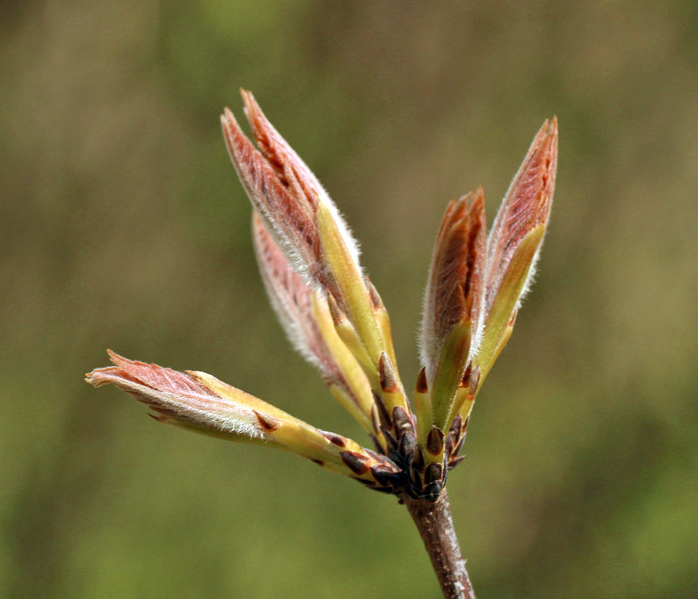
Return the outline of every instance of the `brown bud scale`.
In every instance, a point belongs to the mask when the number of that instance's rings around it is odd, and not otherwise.
[[[434,426],[430,431],[427,436],[426,448],[429,453],[433,455],[437,455],[441,453],[443,449],[444,441],[444,434],[441,430]]]
[[[424,394],[428,392],[428,387],[426,377],[426,372],[424,367],[420,369],[416,384],[416,392],[419,393]]]
[[[347,443],[347,439],[340,435],[330,432],[322,431],[322,435],[335,445],[339,447],[346,447]]]
[[[368,464],[369,460],[367,457],[357,452],[348,450],[340,452],[340,456],[345,465],[358,475],[362,475],[368,472],[369,468]]]
[[[386,393],[395,393],[399,392],[399,388],[393,367],[387,355],[383,352],[380,357],[378,367],[379,365],[379,371],[381,390]]]
[[[263,428],[268,431],[274,431],[278,429],[281,425],[280,421],[268,415],[259,412],[254,409],[254,413],[258,421]]]

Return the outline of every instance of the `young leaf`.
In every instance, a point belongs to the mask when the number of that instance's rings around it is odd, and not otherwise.
[[[432,417],[429,426],[434,425],[443,432],[447,431],[458,407],[454,405],[457,390],[461,383],[468,364],[477,348],[482,324],[480,315],[484,288],[483,283],[486,246],[484,196],[481,188],[449,204],[442,222],[433,254],[424,301],[424,311],[420,338],[421,358],[430,395]],[[421,438],[428,431],[426,422],[420,424]]]
[[[282,325],[293,345],[308,361],[319,369],[334,395],[340,402],[360,423],[369,434],[378,433],[373,428],[370,414],[373,400],[369,383],[366,376],[350,351],[339,337],[335,329],[325,293],[321,289],[313,288],[294,270],[255,210],[253,214],[253,236],[255,251],[264,283],[272,304]]]
[[[359,341],[359,347],[347,344],[372,384],[372,391],[380,395],[381,391],[377,386],[379,361],[384,353],[394,357],[387,314],[376,302],[377,296],[360,269],[358,248],[336,207],[315,177],[266,118],[250,93],[242,91],[246,115],[250,123],[259,150],[245,137],[231,112],[227,108],[221,119],[224,135],[230,156],[248,196],[270,234],[294,270],[302,275],[311,285],[320,287],[348,320]],[[400,393],[396,400],[397,405],[407,409],[407,401],[400,382]],[[289,335],[298,343],[297,327],[293,327]]]
[[[400,470],[389,459],[364,448],[354,441],[337,434],[319,430],[260,399],[231,386],[206,373],[192,371],[180,372],[153,364],[129,360],[109,351],[114,366],[96,369],[86,375],[86,381],[96,387],[112,383],[152,409],[156,420],[214,436],[242,442],[260,443],[288,451],[309,459],[329,470],[355,478],[380,490],[393,483]]]
[[[558,138],[557,121],[554,117],[552,122],[546,121],[536,136],[500,207],[488,240],[484,307],[485,321],[483,338],[476,362],[481,369],[481,383],[510,335],[514,317],[522,299],[530,286],[550,213],[557,165],[557,146]]]

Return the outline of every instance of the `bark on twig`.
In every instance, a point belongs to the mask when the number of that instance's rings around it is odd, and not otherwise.
[[[444,490],[440,499],[436,502],[429,502],[421,500],[415,500],[405,497],[404,502],[419,531],[428,553],[446,599],[475,599],[474,592],[467,573],[453,525],[450,507],[446,490]]]

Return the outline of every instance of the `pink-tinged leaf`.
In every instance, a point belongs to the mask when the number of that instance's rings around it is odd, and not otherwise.
[[[488,241],[487,252],[487,269],[485,307],[486,312],[490,310],[500,289],[500,285],[511,260],[524,238],[535,228],[540,225],[546,226],[550,214],[556,174],[558,137],[557,121],[554,117],[551,123],[546,120],[534,139],[525,159],[512,182],[495,219]],[[528,274],[528,282],[534,273],[537,252]],[[527,284],[523,285],[521,296],[527,289]]]
[[[432,388],[440,362],[452,361],[456,356],[444,356],[443,351],[447,340],[456,327],[467,328],[467,347],[461,348],[458,364],[453,365],[456,380],[452,381],[454,390],[460,381],[468,358],[477,345],[479,334],[486,246],[484,197],[481,188],[476,191],[450,203],[443,219],[433,254],[424,303],[424,310],[420,341],[422,363],[426,370],[427,383]]]
[[[294,197],[291,187],[287,180],[279,178],[276,169],[268,162],[243,133],[231,112],[227,108],[221,119],[224,135],[230,156],[245,190],[253,205],[258,211],[273,234],[277,242],[291,260],[296,270],[312,280],[322,276],[320,243],[314,219],[314,208],[303,198]]]
[[[315,212],[320,202],[328,207],[357,268],[359,267],[359,248],[346,223],[336,206],[313,173],[267,119],[250,91],[241,90],[241,94],[245,105],[245,113],[261,152],[275,169],[280,179],[287,181],[297,197],[305,199]]]
[[[264,283],[272,305],[290,341],[306,360],[318,368],[333,394],[368,431],[373,433],[370,420],[370,408],[373,403],[370,387],[365,375],[347,347],[338,336],[333,324],[327,296],[320,290],[313,288],[294,270],[257,213],[253,214],[253,236],[255,251]]]
[[[353,440],[318,429],[253,396],[233,387],[204,372],[179,372],[153,364],[129,360],[109,351],[113,366],[94,370],[85,377],[95,387],[112,383],[152,409],[156,420],[176,424],[195,431],[238,441],[261,443],[305,457],[332,471],[360,479],[371,486],[381,488],[389,483],[382,482],[385,476],[397,474],[399,470],[391,460],[363,448]]]
[[[556,121],[554,117],[551,123],[546,121],[536,136],[524,161],[510,187],[496,218],[488,241],[484,311],[485,324],[480,349],[475,361],[480,369],[480,383],[484,380],[489,370],[511,335],[513,320],[522,299],[530,286],[549,218],[556,174],[558,130]]]
[[[261,152],[276,173],[277,177],[291,188],[292,192],[307,201],[313,211],[317,209],[317,204],[327,194],[317,179],[307,166],[273,126],[266,117],[251,93],[245,90],[241,90],[245,115],[252,129],[253,135]]]
[[[110,383],[114,384],[165,418],[214,434],[228,435],[235,438],[266,439],[265,430],[261,427],[254,410],[245,404],[247,398],[253,397],[241,391],[235,389],[235,396],[223,397],[199,382],[194,374],[180,372],[153,364],[129,360],[109,351],[109,355],[115,366],[97,369],[87,375],[87,381],[96,387]]]
[[[308,284],[291,266],[289,261],[281,250],[256,211],[253,215],[253,238],[255,250],[263,281],[273,307],[289,339],[296,349],[311,363],[319,368],[325,378],[335,382],[340,378],[340,374],[328,349],[313,316],[311,295],[314,291]]]
[[[261,152],[254,147],[241,130],[232,113],[227,108],[221,119],[225,139],[231,159],[249,198],[294,269],[311,282],[319,284],[341,301],[341,294],[334,274],[324,255],[316,217],[321,205],[330,212],[355,269],[360,271],[358,247],[336,207],[309,169],[265,117],[251,93],[242,91],[246,113]]]
[[[244,135],[231,112],[227,108],[222,118],[223,131],[232,161],[253,204],[267,228],[295,271],[299,273],[310,283],[319,287],[335,301],[351,322],[373,363],[370,369],[374,371],[382,350],[391,353],[391,341],[382,337],[387,331],[382,313],[377,315],[359,263],[358,247],[336,207],[315,177],[266,118],[251,94],[243,90],[242,94],[246,114],[260,150],[256,149]]]

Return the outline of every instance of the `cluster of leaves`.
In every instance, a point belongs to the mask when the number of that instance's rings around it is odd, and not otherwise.
[[[317,429],[257,398],[202,372],[180,372],[110,354],[114,366],[94,370],[86,378],[92,385],[115,384],[151,408],[156,419],[196,431],[245,442],[265,444],[301,455],[332,471],[345,474],[376,490],[434,503],[441,496],[449,470],[457,464],[476,394],[511,334],[521,299],[530,285],[550,213],[557,161],[557,123],[545,121],[502,203],[488,237],[482,188],[449,203],[438,234],[426,288],[420,338],[422,365],[410,404],[399,374],[388,313],[378,293],[360,266],[358,248],[337,208],[310,170],[269,122],[250,93],[242,91],[245,109],[257,147],[245,135],[227,108],[221,120],[228,151],[253,207],[253,236],[257,259],[270,300],[290,340],[306,359],[318,368],[333,395],[369,434],[374,449],[368,449],[346,437]]]

